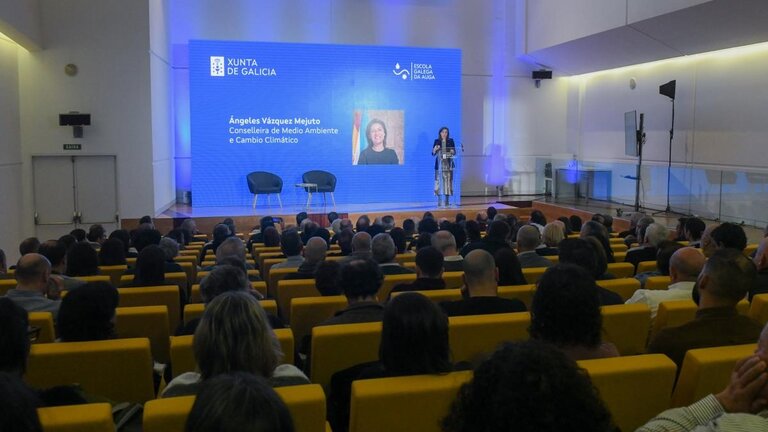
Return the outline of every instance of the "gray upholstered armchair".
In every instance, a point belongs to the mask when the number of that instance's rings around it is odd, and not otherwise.
[[[269,205],[269,198],[270,194],[276,194],[281,208],[282,208],[282,205],[280,193],[282,192],[283,184],[283,180],[278,176],[272,173],[261,171],[256,171],[247,175],[247,181],[250,192],[254,195],[253,206],[254,209],[256,205],[258,194],[266,194]]]

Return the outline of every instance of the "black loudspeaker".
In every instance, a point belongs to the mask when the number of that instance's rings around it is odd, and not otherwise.
[[[675,99],[676,87],[676,80],[672,80],[667,83],[660,86],[659,88],[659,92],[660,94],[668,97],[674,100]]]
[[[91,114],[83,114],[78,113],[74,114],[59,114],[59,122],[60,126],[82,126],[91,124]]]
[[[537,80],[548,79],[552,79],[552,71],[543,70],[540,70],[536,71],[532,71],[532,79]]]

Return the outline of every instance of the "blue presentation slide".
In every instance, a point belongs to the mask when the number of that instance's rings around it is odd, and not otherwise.
[[[249,206],[253,199],[245,177],[252,171],[272,172],[283,180],[282,200],[284,205],[302,204],[306,199],[305,190],[295,185],[302,183],[302,173],[313,170],[324,170],[336,176],[335,203],[435,203],[435,158],[430,153],[440,128],[447,125],[456,144],[458,154],[454,179],[454,202],[459,203],[461,171],[461,51],[456,49],[215,41],[191,41],[190,46],[190,113],[193,202],[195,206]]]

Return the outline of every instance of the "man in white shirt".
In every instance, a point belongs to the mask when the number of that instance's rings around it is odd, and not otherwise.
[[[637,290],[631,298],[626,301],[627,304],[642,303],[648,304],[651,311],[651,318],[654,319],[657,313],[659,305],[662,301],[681,300],[690,299],[694,284],[706,261],[704,255],[697,249],[690,247],[686,247],[678,250],[673,254],[670,260],[670,277],[671,283],[667,290],[655,290],[641,289]]]

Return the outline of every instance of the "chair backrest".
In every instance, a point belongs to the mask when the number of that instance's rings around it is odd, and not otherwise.
[[[191,372],[196,370],[197,366],[193,347],[194,335],[186,335],[182,336],[170,336],[170,355],[172,367],[172,375],[174,377],[186,372]],[[294,349],[295,345],[292,331],[288,328],[274,329],[283,354],[282,364],[294,364]]]
[[[765,325],[768,320],[768,294],[758,294],[753,297],[750,307],[749,311],[748,316],[762,325]]]
[[[462,295],[460,289],[452,288],[450,289],[445,289],[429,290],[417,291],[421,294],[425,296],[434,302],[437,303],[444,301],[454,301],[462,299]],[[391,292],[391,298],[394,298],[399,295],[405,292]]]
[[[650,307],[646,304],[626,304],[622,305],[616,305],[602,306],[601,311],[603,323],[603,329],[602,336],[604,341],[611,342],[616,346],[621,355],[635,355],[644,353],[646,346],[651,323],[650,314]]]
[[[255,171],[257,172],[252,172],[247,175],[247,181],[249,190],[252,194],[265,193],[262,191],[275,191],[279,192],[282,191],[283,181],[280,177],[272,173],[263,171]]]
[[[326,432],[326,409],[325,396],[321,387],[315,384],[308,384],[274,388],[277,393],[285,403],[293,419],[295,430],[299,432]],[[143,432],[183,432],[187,417],[194,403],[195,396],[182,396],[154,400],[145,404],[143,415]]]
[[[337,180],[335,175],[329,172],[320,170],[306,171],[302,176],[302,181],[305,183],[312,183],[317,184],[317,192],[334,192],[335,190]]]
[[[693,300],[675,300],[673,301],[664,301],[659,304],[657,315],[653,322],[652,330],[651,334],[654,335],[664,328],[680,326],[694,320],[698,307]],[[745,300],[741,300],[736,306],[737,312],[742,315],[748,315],[750,308],[750,304]]]
[[[155,397],[152,373],[153,365],[149,340],[145,338],[136,338],[88,342],[80,342],[37,344],[31,347],[25,379],[32,387],[43,388],[78,383],[88,393],[105,397],[114,401],[142,403]]]
[[[180,289],[187,290],[188,286],[188,277],[186,272],[169,272],[165,274],[165,283],[170,284],[174,284],[180,288]],[[128,285],[134,281],[135,275],[122,275],[118,287],[124,287]]]
[[[371,323],[345,324],[336,325],[320,326],[312,328],[311,365],[311,381],[328,388],[333,374],[339,371],[358,364],[377,360],[382,327],[381,321]]]
[[[186,304],[183,313],[183,319],[185,323],[187,323],[192,320],[201,317],[205,309],[205,304],[202,303]],[[262,299],[264,300],[259,300],[259,303],[262,307],[268,314],[277,315],[278,311],[276,302],[273,300]]]
[[[99,272],[103,275],[109,276],[111,281],[112,285],[116,287],[119,286],[120,280],[121,277],[128,267],[127,265],[114,265],[112,266],[99,266]]]
[[[383,302],[387,300],[393,288],[397,285],[404,283],[411,283],[416,280],[416,276],[415,272],[410,274],[405,274],[385,275],[382,284],[377,293],[377,297],[379,301]]]
[[[91,276],[78,276],[73,278],[87,283],[88,282],[104,282],[111,283],[111,277],[108,275],[95,275]]]
[[[278,286],[278,282],[280,281],[288,275],[297,272],[297,268],[278,268],[276,269],[270,269],[269,276],[267,282],[268,291],[271,297],[276,297]],[[313,284],[315,279],[312,279]]]
[[[653,261],[642,261],[638,263],[637,267],[636,274],[657,270],[657,263],[654,259]]]
[[[734,346],[694,349],[687,351],[680,372],[678,380],[673,393],[671,406],[676,407],[688,405],[711,393],[715,394],[725,388],[730,379],[731,373],[737,361],[752,354],[756,348],[757,344],[747,344]]]
[[[578,365],[587,371],[606,407],[611,413],[616,426],[623,431],[633,431],[661,412],[668,408],[676,371],[676,365],[667,356],[660,354],[642,355],[579,361]]]
[[[53,317],[51,312],[29,312],[28,317],[30,327],[31,326],[41,328],[36,343],[50,343],[54,342],[56,337],[55,334]]]
[[[547,267],[531,267],[527,268],[522,268],[522,272],[528,284],[533,284],[537,283],[547,269]]]
[[[624,243],[620,242],[612,242],[611,241],[610,246],[613,252],[626,252],[628,249],[626,245]]]
[[[168,316],[169,328],[175,329],[180,322],[181,316],[179,290],[178,286],[172,285],[167,286],[145,287],[138,287],[118,288],[119,296],[119,307],[144,306],[166,306],[168,311]]]
[[[336,296],[312,297],[294,297],[290,303],[290,325],[294,333],[295,340],[300,344],[304,337],[310,335],[313,327],[334,316],[335,313],[347,307],[348,303],[346,297],[342,295]]]
[[[402,254],[397,254],[395,257],[395,261],[401,265],[407,262],[415,262],[416,253],[404,253]]]
[[[112,414],[112,406],[108,403],[93,403],[91,404],[73,405],[42,408],[37,409],[40,422],[45,432],[115,432],[115,427]]]
[[[190,289],[189,303],[201,303],[203,302],[201,294],[200,284],[193,284]],[[267,297],[267,289],[266,282],[262,281],[251,281],[251,288],[259,292],[262,296]]]
[[[17,284],[17,283],[15,279],[0,279],[0,296],[5,296],[8,291],[15,288]]]
[[[525,284],[527,285],[507,286],[499,286],[497,295],[502,298],[511,299],[516,299],[522,301],[526,306],[526,308],[530,310],[532,299],[535,293],[536,288],[536,284]]]
[[[168,363],[170,360],[170,349],[169,340],[170,332],[168,314],[168,310],[166,306],[141,306],[139,307],[118,307],[116,310],[116,333],[119,338],[140,338],[145,337],[149,339],[152,354],[154,359],[160,363]]]
[[[664,290],[668,289],[669,285],[671,284],[671,280],[670,276],[665,276],[661,275],[659,276],[652,276],[647,278],[645,283],[644,288],[650,290]]]
[[[608,263],[607,272],[613,275],[617,278],[623,278],[632,277],[635,272],[634,266],[630,263],[622,262],[616,262],[614,263]]]
[[[623,301],[625,301],[631,297],[637,289],[640,289],[640,282],[634,278],[620,278],[622,279],[601,280],[595,281],[599,286],[619,294]]]
[[[440,432],[440,420],[447,415],[450,405],[455,398],[460,386],[471,379],[471,371],[463,371],[440,375],[422,375],[354,381],[352,385],[349,432],[378,432],[401,431]]]
[[[284,322],[288,324],[291,323],[292,316],[291,313],[291,304],[294,299],[308,297],[319,297],[321,295],[316,288],[314,279],[297,279],[295,280],[281,280],[277,282],[276,297],[280,315]]]
[[[444,272],[442,278],[445,282],[446,288],[460,288],[464,283],[463,277],[464,273],[463,271],[456,271],[452,272]]]
[[[528,330],[531,318],[529,312],[461,316],[449,317],[449,332],[450,348],[454,362],[468,361],[473,362],[493,352],[502,342],[527,340],[529,336]]]

